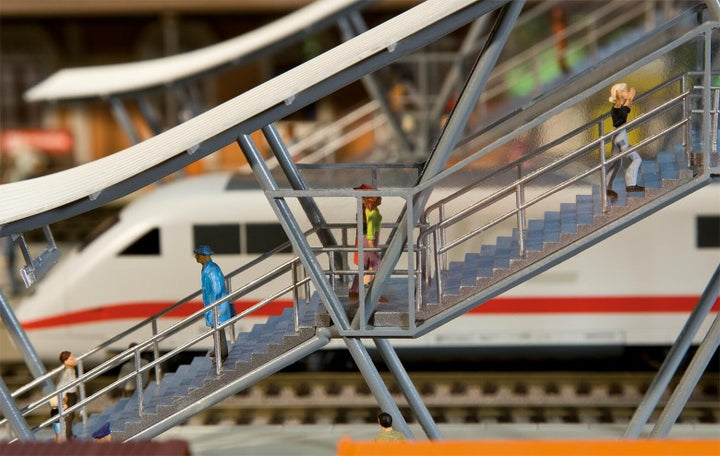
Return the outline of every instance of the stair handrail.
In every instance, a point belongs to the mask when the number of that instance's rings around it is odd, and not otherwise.
[[[203,290],[199,289],[166,308],[134,325],[82,354],[76,356],[79,365],[87,358],[148,325],[159,320],[163,316],[201,295]],[[286,241],[275,248],[263,254],[225,275],[225,281],[227,282],[232,278],[250,269],[281,252],[291,246],[290,241]],[[42,382],[51,378],[61,372],[65,367],[60,365],[17,389],[12,394],[13,399],[36,387]],[[317,232],[318,228],[314,227],[303,233],[307,237]],[[0,420],[0,425],[5,422]]]
[[[589,129],[595,125],[602,125],[605,120],[610,116],[609,112],[605,112],[597,117],[574,129],[560,137],[529,152],[492,172],[492,173],[473,182],[428,206],[421,216],[421,221],[428,224],[428,218],[431,213],[452,200],[471,191],[482,183],[499,174],[515,167],[520,163],[536,157],[538,155],[566,141],[570,138]],[[637,96],[636,103],[640,102],[661,90],[679,81],[684,83],[686,74],[679,74],[669,80],[664,82],[653,88]],[[628,125],[634,125],[631,121]],[[682,89],[686,86],[683,84]]]
[[[421,231],[420,237],[427,236],[429,232],[433,231],[438,228],[445,228],[488,206],[506,194],[515,191],[515,186],[525,184],[549,171],[559,167],[593,149],[603,144],[607,144],[607,140],[613,137],[615,132],[609,132],[555,161],[519,178],[510,185],[499,190],[448,218]],[[625,128],[629,130],[650,119],[656,114],[664,112],[670,107],[685,99],[690,92],[685,91],[654,109],[625,124]],[[624,152],[606,160],[605,165],[621,159],[626,155],[657,138],[656,134],[633,146]],[[688,119],[684,119],[667,128],[663,133],[681,126],[686,123]],[[587,174],[597,171],[603,165],[595,165]],[[472,186],[476,186],[490,176],[487,176]],[[525,207],[529,206],[526,201]]]
[[[527,208],[594,173],[604,170],[607,165],[622,158],[656,140],[688,124],[688,112],[686,116],[670,125],[657,134],[647,137],[623,152],[619,153],[608,159],[605,158],[605,145],[609,143],[616,132],[603,133],[600,137],[536,170],[518,178],[510,184],[481,199],[472,205],[450,216],[431,224],[424,218],[427,228],[422,228],[418,236],[418,244],[430,253],[425,252],[425,258],[431,258],[435,267],[435,277],[439,300],[442,299],[442,275],[438,272],[447,267],[445,254],[451,249],[484,232],[490,228],[514,216],[518,216],[518,220],[523,220],[520,216]],[[524,185],[532,180],[566,164],[596,148],[600,151],[600,162],[581,173],[569,178],[527,201],[518,198],[515,207],[489,221],[485,224],[448,243],[445,239],[445,230],[450,226],[465,218],[482,210],[504,197],[515,192],[523,192]],[[685,89],[683,92],[625,124],[625,129],[629,131],[680,104],[684,106],[691,91]],[[520,257],[524,256],[523,232],[524,226],[518,229]],[[605,179],[603,178],[600,183],[603,206],[605,208]],[[472,184],[473,187],[492,176],[486,176]],[[425,280],[429,279],[429,267],[425,267]],[[433,206],[443,215],[442,206]],[[572,133],[563,137],[567,139],[578,133]],[[587,124],[591,126],[596,122],[591,122]],[[435,241],[430,242],[431,235]],[[437,239],[442,239],[442,244]]]
[[[516,186],[526,184],[530,181],[552,170],[560,167],[570,161],[603,144],[607,144],[608,140],[614,136],[614,132],[610,132],[561,158],[530,173],[515,181],[510,185],[501,189],[463,210],[426,229],[421,235],[426,235],[429,231],[445,228],[488,206],[507,194],[516,191]],[[605,161],[605,165],[620,160],[634,151],[654,141],[659,137],[684,125],[688,122],[687,117],[669,126],[662,132],[644,139],[623,152],[613,156]],[[598,164],[582,173],[573,177],[558,185],[553,187],[547,192],[528,201],[521,205],[521,209],[528,207],[579,180],[600,170],[603,164]],[[690,92],[686,91],[653,110],[627,123],[625,128],[630,129],[651,118],[655,114],[666,111],[670,107],[685,99]],[[462,242],[449,243],[448,248],[441,248],[442,253]],[[517,211],[511,211],[510,215],[514,215]],[[465,240],[467,235],[459,238]],[[485,229],[491,227],[486,225]],[[484,228],[477,231],[484,231]]]
[[[255,280],[210,304],[199,309],[189,316],[147,339],[138,343],[135,347],[127,349],[110,359],[105,361],[92,369],[77,376],[75,380],[47,394],[25,406],[20,412],[24,415],[32,412],[47,403],[52,397],[63,393],[68,390],[78,387],[127,361],[131,358],[140,354],[143,350],[204,318],[205,314],[212,311],[225,301],[232,301],[244,295],[262,285],[259,280]],[[281,289],[269,297],[262,300],[223,323],[216,325],[198,336],[153,360],[141,367],[139,371],[134,371],[105,387],[88,397],[82,398],[74,405],[65,409],[57,416],[45,421],[43,425],[51,423],[62,418],[62,416],[82,408],[123,382],[145,371],[152,369],[186,349],[211,336],[217,330],[222,330],[235,324],[241,319],[296,288],[310,282],[310,277],[306,277]],[[293,257],[263,276],[276,278],[290,271],[294,263],[300,262],[298,257]],[[0,425],[4,424],[8,419],[2,419]],[[222,366],[218,362],[217,370]]]

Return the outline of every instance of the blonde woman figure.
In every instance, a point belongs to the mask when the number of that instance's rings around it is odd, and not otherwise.
[[[625,83],[619,83],[612,86],[609,100],[613,105],[610,112],[613,124],[616,130],[612,140],[612,145],[611,156],[614,156],[627,150],[631,147],[628,138],[626,130],[623,126],[627,121],[628,114],[630,113],[630,106],[636,93],[634,88],[628,88]],[[637,178],[642,160],[639,154],[635,151],[626,156],[631,160],[631,164],[627,167],[625,175],[626,189],[627,193],[634,192],[640,192],[644,191],[644,187],[637,185]],[[621,164],[621,160],[617,160],[611,164],[608,170],[607,181],[607,195],[611,202],[615,202],[618,196],[616,192],[612,190],[613,183]]]

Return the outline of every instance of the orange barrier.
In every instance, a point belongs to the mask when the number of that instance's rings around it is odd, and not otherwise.
[[[720,439],[696,440],[667,439],[611,440],[564,440],[560,441],[542,440],[500,441],[496,440],[480,441],[429,441],[383,442],[354,441],[348,437],[344,437],[337,445],[337,456],[369,456],[374,455],[409,456],[466,456],[471,455],[494,456],[671,456],[720,456]]]

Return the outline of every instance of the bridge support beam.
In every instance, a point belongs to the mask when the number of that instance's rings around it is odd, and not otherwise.
[[[368,386],[377,400],[381,409],[392,416],[393,420],[393,428],[400,431],[409,439],[415,439],[391,394],[387,387],[384,383],[367,350],[359,338],[344,338],[345,343],[349,351],[365,380]]]
[[[471,114],[472,110],[480,96],[520,13],[524,5],[524,0],[514,0],[504,10],[497,29],[492,31],[487,43],[469,77],[463,90],[444,127],[437,144],[429,158],[419,180],[420,184],[432,178],[441,171],[449,159]],[[382,284],[390,275],[400,257],[405,244],[405,232],[408,224],[414,225],[417,220],[410,220],[404,215],[396,234],[390,242],[377,271],[375,279],[371,284],[365,303],[365,318],[369,319],[373,313],[382,291]],[[428,197],[423,192],[414,203],[416,219],[421,214]],[[352,323],[354,328],[361,327],[358,317],[362,312],[358,312]]]
[[[625,438],[638,438],[643,428],[647,423],[654,409],[655,409],[691,345],[693,339],[712,307],[720,292],[720,265],[715,271],[698,303],[682,329],[666,358],[648,389],[645,396],[636,410],[625,433]]]
[[[325,276],[322,268],[312,251],[299,225],[287,203],[284,199],[267,197],[269,202],[279,221],[298,255],[307,269],[320,296],[334,323],[344,330],[349,329],[349,320],[337,296]],[[245,134],[238,137],[237,141],[245,155],[263,191],[273,191],[279,188],[250,135]]]
[[[308,190],[309,187],[292,158],[291,154],[285,145],[280,134],[273,123],[262,128],[263,133],[288,180],[294,190]],[[298,198],[300,203],[313,226],[326,226],[327,224],[320,210],[314,200],[308,197]],[[318,237],[324,247],[338,246],[337,242],[330,230],[323,228],[318,231]],[[337,269],[345,269],[342,254],[338,253],[334,255],[333,260]]]
[[[0,289],[0,319],[5,325],[16,346],[21,353],[30,372],[35,379],[46,374],[46,369],[23,328],[2,291]],[[53,383],[48,379],[42,383],[43,393],[48,394],[55,389]]]
[[[717,314],[711,327],[687,369],[662,412],[655,426],[651,432],[651,436],[663,438],[667,436],[671,428],[678,418],[709,362],[720,345],[720,314]]]
[[[396,380],[427,436],[432,440],[442,439],[442,435],[414,385],[408,375],[391,344],[387,339],[375,338],[374,342],[389,369],[394,376]]]

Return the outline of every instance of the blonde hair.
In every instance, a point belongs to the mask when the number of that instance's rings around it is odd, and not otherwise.
[[[618,91],[622,91],[627,90],[627,86],[626,83],[618,83],[614,85],[611,87],[610,92],[609,102],[614,104],[617,101],[616,94]]]

